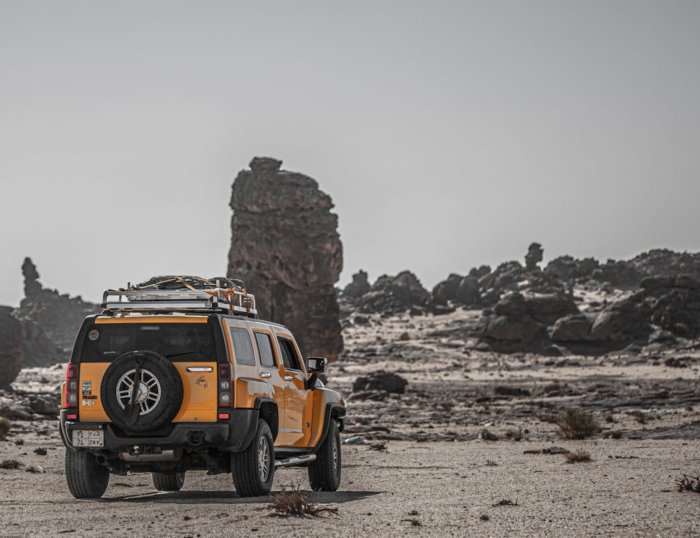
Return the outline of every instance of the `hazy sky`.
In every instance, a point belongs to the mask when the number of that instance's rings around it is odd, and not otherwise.
[[[542,242],[547,260],[561,254],[625,257],[658,245],[691,250],[700,249],[700,1],[429,1],[277,2],[0,0],[0,304],[17,304],[22,294],[20,266],[25,255],[34,258],[45,285],[97,301],[102,289],[162,273],[224,274],[230,238],[230,187],[234,176],[257,154],[284,159],[284,168],[312,175],[336,203],[345,255],[344,281],[361,267],[373,278],[410,267],[430,287],[451,272],[466,272],[473,265],[522,258],[530,241]]]

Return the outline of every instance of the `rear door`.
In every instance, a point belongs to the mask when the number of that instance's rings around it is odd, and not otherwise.
[[[80,372],[79,405],[80,420],[86,422],[110,422],[104,410],[100,393],[102,380],[112,360],[129,351],[154,351],[169,359],[179,374],[183,384],[183,402],[173,422],[217,422],[217,354],[221,345],[216,342],[217,325],[209,322],[206,316],[197,316],[177,318],[160,316],[149,317],[119,318],[97,318],[87,334],[80,354]]]
[[[285,428],[288,432],[290,445],[298,447],[304,447],[308,446],[311,430],[310,431],[311,420],[309,407],[307,403],[308,399],[308,392],[305,386],[307,377],[298,347],[290,333],[277,333],[277,341],[284,368],[283,377],[285,384],[285,405],[286,409],[285,420]]]
[[[285,386],[279,366],[280,362],[273,340],[273,334],[268,328],[253,328],[253,332],[260,363],[260,369],[259,373],[260,379],[265,381],[274,387],[274,399],[277,404],[279,425],[278,426],[278,435],[275,441],[275,446],[284,446],[288,444],[288,433],[284,428],[284,418],[286,413],[285,398]]]

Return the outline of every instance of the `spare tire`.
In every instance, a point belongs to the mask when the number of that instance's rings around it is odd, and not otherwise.
[[[183,384],[177,369],[163,356],[153,351],[132,351],[123,354],[114,360],[107,369],[101,383],[101,398],[103,407],[114,425],[127,432],[140,433],[159,428],[171,422],[181,407],[183,396]]]

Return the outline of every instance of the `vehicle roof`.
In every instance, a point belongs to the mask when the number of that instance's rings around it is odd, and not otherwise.
[[[108,314],[99,314],[95,316],[95,321],[110,324],[146,322],[157,320],[161,322],[179,323],[194,322],[205,323],[211,314],[180,312],[124,312],[126,313]],[[292,331],[285,326],[278,323],[256,318],[227,314],[214,314],[220,319],[234,320],[237,322],[247,324],[263,324],[282,329],[290,333]]]

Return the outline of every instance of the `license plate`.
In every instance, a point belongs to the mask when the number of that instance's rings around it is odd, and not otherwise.
[[[104,447],[104,430],[74,430],[72,436],[73,442],[73,446],[77,447],[100,448]]]

